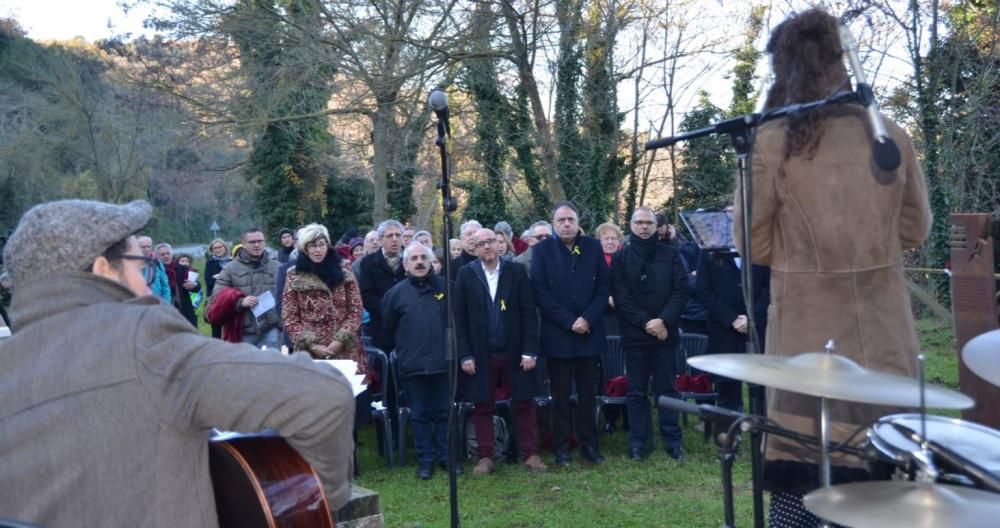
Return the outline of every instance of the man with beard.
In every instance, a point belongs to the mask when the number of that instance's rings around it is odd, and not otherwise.
[[[538,323],[533,294],[528,276],[521,264],[499,257],[498,250],[502,242],[490,229],[479,229],[473,237],[478,260],[458,270],[454,293],[454,311],[457,347],[464,376],[462,378],[465,397],[475,403],[472,418],[478,446],[478,461],[472,475],[484,475],[494,470],[495,438],[493,423],[495,387],[505,385],[510,387],[521,457],[526,467],[535,473],[548,470],[537,454],[538,427],[533,397],[536,393],[536,374],[534,370],[538,355]]]
[[[445,469],[448,458],[447,431],[449,408],[447,369],[445,354],[444,330],[446,321],[445,280],[431,272],[431,262],[433,255],[430,248],[418,242],[413,242],[403,251],[403,262],[408,278],[389,289],[382,302],[382,323],[388,346],[396,352],[396,372],[409,400],[418,465],[416,476],[425,481],[432,477],[435,459]]]
[[[627,408],[630,426],[629,437],[629,457],[634,460],[644,459],[651,434],[651,422],[648,389],[651,376],[654,396],[677,397],[673,383],[675,375],[675,357],[678,352],[679,338],[678,323],[689,296],[685,269],[678,251],[669,245],[659,243],[656,236],[656,219],[651,209],[643,206],[636,209],[631,218],[629,242],[612,257],[613,293],[625,356],[628,383]],[[678,460],[683,458],[682,439],[676,411],[660,409],[658,413],[659,430],[667,456]]]

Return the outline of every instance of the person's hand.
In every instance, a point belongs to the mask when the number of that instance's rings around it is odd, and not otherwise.
[[[196,282],[189,281],[185,281],[182,285],[186,290],[190,291],[196,289],[198,285]]]
[[[610,308],[615,308],[614,300],[613,297],[609,296],[609,301],[608,303]]]
[[[521,360],[520,365],[524,371],[529,371],[535,368],[537,362],[535,358],[524,356],[522,356]]]
[[[461,366],[463,371],[470,376],[475,375],[475,359],[469,359],[462,362]]]
[[[732,325],[733,329],[740,333],[746,334],[747,330],[748,319],[746,315],[740,315],[733,321]]]
[[[666,334],[667,331],[663,320],[659,318],[655,318],[647,322],[645,326],[645,331],[651,335],[659,338],[659,334]]]
[[[582,317],[578,317],[574,322],[571,328],[571,330],[575,333],[582,335],[589,333],[590,329],[589,323]]]
[[[240,306],[246,308],[252,309],[258,305],[258,300],[256,296],[244,296],[240,301]]]
[[[344,346],[343,342],[338,340],[334,340],[326,347],[329,351],[329,355],[335,355],[339,353],[343,350]]]
[[[332,356],[332,353],[329,347],[317,344],[313,344],[309,349],[310,353],[315,357],[322,359]]]

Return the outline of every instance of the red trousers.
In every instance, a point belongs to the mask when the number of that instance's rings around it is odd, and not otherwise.
[[[537,438],[538,434],[537,421],[534,403],[532,399],[518,401],[512,403],[517,439],[523,461],[531,456],[537,454]],[[477,440],[479,458],[492,458],[496,455],[495,436],[492,417],[496,406],[493,401],[482,403],[475,403],[472,418]],[[491,390],[501,383],[510,383],[505,377],[509,360],[506,355],[490,354],[489,359],[489,381]],[[522,368],[518,365],[513,368]]]

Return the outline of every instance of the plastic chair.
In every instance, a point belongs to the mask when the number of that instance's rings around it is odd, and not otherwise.
[[[691,375],[702,374],[696,369],[692,369],[686,360],[707,353],[707,336],[702,334],[690,333],[682,333],[680,347],[684,354],[685,362],[685,373]],[[706,403],[715,404],[718,397],[718,393],[714,391],[705,393],[678,391],[681,399],[686,400],[690,400],[697,404]],[[712,430],[710,421],[703,420],[704,434],[704,440],[707,441],[711,438]],[[687,426],[687,415],[682,413],[682,422]]]
[[[389,365],[389,369],[394,381],[391,399],[394,403],[394,419],[396,424],[395,433],[397,441],[395,448],[397,451],[397,461],[400,466],[406,465],[406,449],[409,424],[411,413],[407,397],[401,383],[398,382],[397,367],[397,356],[395,350],[390,354]]]
[[[395,380],[390,365],[389,359],[381,349],[366,345],[365,350],[369,366],[378,374],[380,383],[380,391],[371,395],[372,402],[378,402],[382,405],[378,408],[372,407],[372,417],[376,427],[377,440],[389,467],[393,467],[395,446],[393,430],[398,427],[396,417],[396,402],[394,397],[390,398],[386,396],[394,393]]]
[[[600,377],[595,409],[595,423],[600,429],[600,416],[606,405],[626,405],[627,396],[609,396],[604,393],[607,382],[613,378],[626,375],[625,357],[621,344],[620,336],[607,336],[607,346],[601,355],[599,369]]]

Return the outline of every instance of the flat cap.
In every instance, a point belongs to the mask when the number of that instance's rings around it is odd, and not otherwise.
[[[145,227],[152,215],[152,207],[148,202],[139,200],[123,205],[117,205],[87,200],[65,200],[40,204],[31,208],[22,216],[16,229],[6,244],[3,255],[6,269],[12,273],[15,285],[34,277],[63,272],[82,270],[113,245]]]

